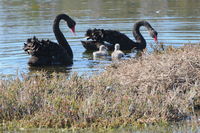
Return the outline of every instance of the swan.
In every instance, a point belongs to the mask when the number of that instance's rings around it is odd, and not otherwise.
[[[66,21],[67,25],[71,30],[74,34],[75,32],[75,28],[76,22],[66,14],[60,14],[56,16],[53,25],[53,31],[58,43],[53,42],[49,40],[38,40],[35,36],[32,38],[27,39],[27,41],[24,45],[23,49],[27,54],[31,55],[30,60],[29,58],[28,65],[31,66],[42,66],[61,65],[69,65],[73,64],[73,54],[72,50],[64,36],[60,29],[59,25],[61,20],[62,20]]]
[[[129,50],[133,49],[142,50],[146,48],[146,41],[140,32],[140,27],[142,26],[146,27],[151,37],[154,38],[154,39],[157,44],[157,36],[158,34],[147,21],[139,21],[135,23],[133,27],[133,36],[135,37],[136,41],[131,40],[131,39],[124,34],[118,31],[114,30],[95,29],[88,29],[86,32],[85,36],[87,37],[87,41],[81,41],[81,42],[83,46],[86,50],[96,50],[101,45],[105,45],[108,49],[109,50],[113,50],[114,48],[114,46],[117,42],[120,46],[121,50]],[[106,42],[110,43],[110,45],[109,46]],[[92,40],[89,40],[90,39]]]
[[[115,44],[115,49],[111,55],[112,59],[119,59],[123,57],[124,55],[124,54],[120,49],[120,45],[119,44]]]
[[[94,58],[99,57],[101,57],[108,56],[108,52],[106,47],[103,45],[102,44],[99,48],[99,51],[93,52],[93,56]]]

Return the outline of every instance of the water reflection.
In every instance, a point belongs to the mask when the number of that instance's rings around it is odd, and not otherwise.
[[[93,59],[93,55],[92,57],[93,52],[92,51],[88,51],[86,50],[82,53],[83,57],[81,58],[87,58],[85,59],[92,60]]]
[[[83,53],[82,52],[83,56],[82,58],[87,60],[87,63],[86,64],[89,69],[93,69],[94,71],[98,71],[99,67],[101,69],[103,69],[103,65],[104,66],[111,63],[111,58],[110,57],[104,58],[98,58],[94,59],[93,54],[93,52],[91,51],[86,51],[86,49]],[[100,71],[101,73],[101,70]]]
[[[28,67],[29,71],[30,76],[31,75],[38,72],[42,71],[43,72],[47,72],[48,74],[57,73],[66,73],[66,75],[69,75],[72,69],[72,67],[68,66],[70,67],[58,66],[49,66],[47,67]]]

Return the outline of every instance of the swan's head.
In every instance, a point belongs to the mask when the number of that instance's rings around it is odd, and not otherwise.
[[[149,32],[150,36],[153,38],[156,43],[157,41],[157,35],[158,35],[157,31],[156,31],[153,29],[152,28]]]
[[[119,44],[115,44],[115,50],[120,50],[120,45]]]
[[[44,40],[40,41],[34,36],[35,37],[27,39],[26,43],[24,43],[24,45],[23,50],[28,54],[33,55],[37,53],[38,53],[38,51],[41,47],[41,45],[42,41],[44,41]]]
[[[101,42],[104,36],[104,30],[102,29],[98,29],[94,28],[96,29],[89,29],[87,30],[85,35],[88,41],[89,38],[90,39]]]
[[[86,32],[85,36],[87,40],[92,39],[92,29],[88,29]]]
[[[72,19],[68,19],[67,24],[69,28],[70,28],[73,33],[75,33],[75,28],[76,22]]]
[[[99,47],[99,51],[107,51],[107,50],[106,46],[102,45]]]
[[[54,22],[54,24],[57,24],[55,25],[59,24],[60,20],[64,20],[67,24],[67,25],[71,30],[74,34],[75,32],[75,27],[76,23],[71,17],[66,14],[58,14],[55,19]]]

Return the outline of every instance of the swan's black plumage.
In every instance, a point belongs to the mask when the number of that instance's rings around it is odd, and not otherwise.
[[[23,48],[25,52],[31,55],[30,60],[29,58],[28,64],[31,66],[41,66],[60,65],[68,65],[73,64],[73,54],[72,50],[64,36],[59,27],[59,24],[61,20],[62,20],[66,21],[69,28],[73,31],[76,24],[74,20],[69,17],[68,15],[64,14],[61,14],[57,15],[54,21],[53,27],[53,31],[58,42],[58,43],[53,42],[49,40],[38,40],[35,36],[32,38],[27,39],[27,41],[24,45],[24,48]]]
[[[86,36],[88,40],[91,39],[92,41],[81,41],[83,46],[88,50],[94,50],[98,49],[100,45],[104,45],[108,47],[109,50],[113,50],[114,49],[114,45],[118,43],[119,45],[120,43],[120,49],[123,50],[130,50],[134,48],[140,50],[142,50],[146,48],[146,42],[142,35],[141,36],[140,30],[139,30],[141,26],[145,26],[149,32],[152,38],[157,41],[157,33],[151,26],[147,21],[140,21],[136,23],[135,23],[133,27],[133,34],[136,40],[136,43],[124,34],[118,31],[114,30],[95,29],[88,29],[86,32],[85,36]],[[110,44],[108,44],[104,42],[108,42]]]

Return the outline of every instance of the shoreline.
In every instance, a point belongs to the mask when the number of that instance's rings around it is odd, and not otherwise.
[[[157,51],[157,53],[143,56],[138,59],[131,59],[112,64],[107,67],[105,71],[100,74],[89,77],[84,77],[73,74],[67,79],[65,74],[58,74],[46,75],[44,71],[39,75],[31,77],[23,75],[23,79],[13,78],[6,80],[0,79],[0,99],[1,103],[0,108],[0,116],[1,124],[0,129],[25,128],[65,128],[70,129],[99,128],[115,128],[130,125],[136,126],[142,124],[154,124],[175,122],[183,120],[196,110],[200,110],[200,44],[189,45],[178,48],[169,47],[164,51]]]

